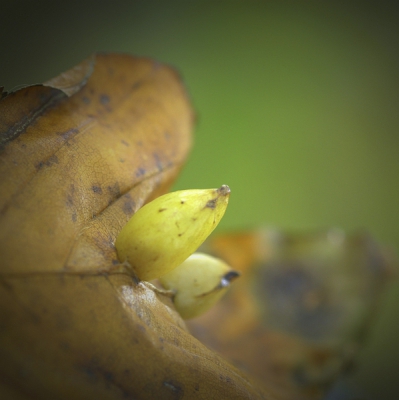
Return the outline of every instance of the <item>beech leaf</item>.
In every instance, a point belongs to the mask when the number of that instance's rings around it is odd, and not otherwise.
[[[167,191],[184,163],[190,148],[194,115],[184,87],[174,69],[149,59],[117,54],[95,54],[79,65],[42,85],[29,86],[3,96],[0,102],[0,251],[1,255],[0,274],[0,397],[10,399],[154,399],[207,399],[211,398],[248,399],[273,398],[248,377],[190,335],[183,321],[176,312],[170,299],[156,293],[141,283],[137,284],[129,275],[111,273],[118,262],[114,246],[115,237],[131,215],[145,203]]]

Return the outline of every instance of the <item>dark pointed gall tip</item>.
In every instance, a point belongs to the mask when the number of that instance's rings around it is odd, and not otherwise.
[[[238,278],[241,274],[239,272],[232,270],[228,272],[222,277],[220,284],[221,287],[226,287],[230,285],[232,281],[233,281]]]
[[[222,185],[221,187],[217,189],[217,193],[220,195],[225,196],[230,194],[230,189],[228,185]]]
[[[203,293],[195,297],[197,298],[201,298],[206,296],[212,293],[228,287],[230,286],[231,282],[238,278],[241,274],[240,272],[233,270],[229,270],[226,274],[222,276],[218,285],[213,289],[208,292]]]

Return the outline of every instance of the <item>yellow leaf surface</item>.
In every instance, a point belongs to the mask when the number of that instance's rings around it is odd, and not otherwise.
[[[119,231],[133,213],[145,203],[167,191],[182,165],[190,148],[193,113],[180,78],[172,68],[147,59],[115,54],[97,54],[46,84],[27,87],[2,97],[0,109],[0,398],[15,399],[181,399],[252,399],[271,398],[249,378],[191,336],[168,298],[155,293],[142,283],[136,284],[129,275],[111,273],[117,262],[114,241]]]

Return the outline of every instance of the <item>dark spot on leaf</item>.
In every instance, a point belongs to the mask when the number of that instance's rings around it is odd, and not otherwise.
[[[57,133],[66,141],[78,133],[80,131],[76,128],[74,128],[67,130],[68,131]]]
[[[66,201],[66,205],[70,207],[74,206],[74,197],[75,189],[74,184],[72,184],[69,186],[69,190],[67,194]]]
[[[38,171],[44,167],[49,167],[54,164],[58,164],[59,161],[57,156],[56,155],[52,155],[47,159],[36,164],[36,170],[38,170]]]
[[[102,194],[102,188],[100,186],[94,185],[92,187],[92,191],[97,194]]]
[[[119,386],[117,381],[116,383],[114,373],[109,370],[109,369],[105,367],[106,364],[101,360],[96,357],[92,357],[90,361],[86,365],[84,364],[80,367],[88,379],[95,384],[104,380],[108,382],[111,385],[119,388],[123,397],[126,398],[131,398],[131,394],[126,391],[120,384]]]
[[[194,222],[198,219],[196,218],[192,218],[192,222],[193,220]]]
[[[185,201],[183,200],[181,200],[181,204],[185,204]]]
[[[222,375],[219,375],[220,380],[221,380],[227,383],[232,383],[232,379],[230,377]]]
[[[121,140],[121,143],[128,147],[130,146],[129,143],[124,140]]]
[[[162,212],[168,209],[166,208],[161,208],[157,211],[160,212]]]
[[[106,94],[101,94],[100,97],[100,103],[104,105],[108,105],[110,101],[110,99],[108,95]]]
[[[122,208],[124,213],[129,216],[132,215],[135,207],[135,203],[130,194],[126,194],[128,195],[125,195],[125,199]]]
[[[113,248],[114,248],[113,238],[108,234],[106,234],[106,232],[101,231],[97,233],[97,234],[93,239],[93,240],[96,244],[99,252],[103,254],[104,256],[109,253],[107,253],[108,249]]]
[[[145,174],[146,172],[147,171],[143,168],[138,168],[135,174],[137,178],[138,177],[139,177]]]
[[[85,374],[89,379],[92,382],[97,380],[96,374],[94,370],[88,367],[89,368],[83,368],[83,370]]]
[[[120,195],[120,190],[119,183],[117,182],[113,185],[107,186],[107,190],[109,194],[110,194],[113,199],[118,198]]]
[[[178,237],[180,237],[184,234],[182,233],[180,233],[179,232]]]

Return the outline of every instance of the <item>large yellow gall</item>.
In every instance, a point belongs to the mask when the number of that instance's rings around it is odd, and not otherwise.
[[[205,240],[218,224],[225,212],[229,200],[230,190],[226,184],[217,189],[197,189],[172,192],[159,197],[138,210],[120,232],[115,243],[116,250],[121,263],[128,262],[139,279],[147,281],[160,277],[173,270],[192,254]]]

